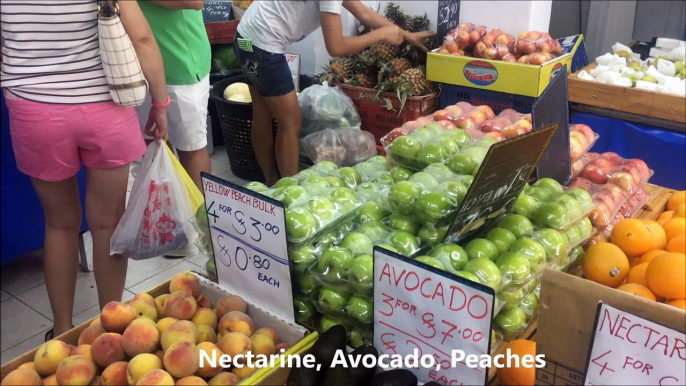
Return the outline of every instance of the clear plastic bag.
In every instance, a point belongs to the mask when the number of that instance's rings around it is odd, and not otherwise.
[[[117,254],[136,260],[142,260],[162,255],[176,250],[186,245],[193,237],[193,228],[189,220],[194,214],[183,182],[176,173],[169,155],[161,141],[155,141],[149,146],[141,164],[141,173],[136,176],[127,208],[112,236],[110,246],[110,254]]]
[[[326,81],[323,85],[314,85],[305,89],[299,96],[298,100],[302,117],[302,124],[300,134],[302,138],[313,133],[329,128],[347,128],[360,127],[361,121],[358,113],[351,99],[337,87],[330,87]]]
[[[340,129],[332,129],[328,128],[308,135],[302,140],[304,154],[305,153],[313,162],[330,161],[339,166],[350,166],[355,165],[376,155],[377,152],[374,137],[370,132],[363,131],[358,128]]]

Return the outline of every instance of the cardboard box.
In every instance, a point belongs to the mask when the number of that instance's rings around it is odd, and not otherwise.
[[[533,97],[539,97],[557,73],[567,64],[567,72],[571,73],[584,66],[586,61],[583,34],[559,39],[565,54],[541,65],[530,65],[462,56],[439,54],[436,50],[427,55],[427,79],[431,81],[486,90]]]
[[[308,333],[304,327],[289,323],[269,311],[257,305],[248,302],[246,313],[251,317],[257,327],[270,327],[277,333],[282,342],[291,344],[291,348],[284,355],[297,354],[303,348],[299,344]],[[213,305],[221,298],[231,294],[216,283],[209,280],[195,272],[191,272],[200,278],[200,292],[208,298]],[[26,362],[32,362],[38,347],[13,360],[3,365],[0,370],[0,379],[4,379],[7,374]],[[95,317],[55,338],[71,345],[76,345],[81,332],[88,327]],[[259,381],[265,376],[273,372],[272,368],[261,368],[243,380],[240,384],[254,384]],[[154,297],[169,293],[169,280],[146,292]],[[307,342],[316,340],[316,333],[314,338],[309,338]]]
[[[657,303],[592,282],[583,278],[546,268],[543,274],[540,294],[538,328],[536,337],[537,347],[537,354],[544,354],[548,365],[536,371],[536,385],[582,384],[594,328],[597,306],[600,301],[622,310],[678,331],[686,333],[686,320],[683,310]]]

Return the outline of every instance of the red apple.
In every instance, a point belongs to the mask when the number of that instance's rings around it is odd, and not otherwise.
[[[430,117],[420,117],[416,119],[416,122],[420,125],[417,127],[421,127],[433,122],[432,118]]]
[[[530,123],[532,123],[532,114],[530,113],[526,114],[525,114],[520,118],[527,121]]]
[[[474,120],[474,124],[475,123],[477,127],[487,119],[487,113],[485,110],[477,108],[477,109],[472,110],[469,114]]]
[[[465,113],[469,113],[476,107],[467,102],[461,101],[456,104],[457,107],[461,108],[461,110]]]
[[[506,140],[506,137],[500,133],[496,132],[490,132],[490,133],[485,134],[483,138],[491,138],[499,142]]]
[[[524,64],[529,64],[529,55],[522,55],[524,56],[520,56],[517,60],[517,63]]]
[[[571,175],[574,176],[578,174],[583,169],[584,165],[583,160],[580,159],[576,161],[571,165]]]
[[[549,40],[539,39],[536,43],[537,51],[547,53],[551,51],[551,44]]]
[[[517,62],[517,60],[515,56],[511,54],[509,54],[502,57],[502,61],[506,62],[515,63]]]
[[[604,173],[606,174],[610,172],[614,166],[608,159],[600,157],[601,158],[597,158],[589,163],[588,165],[596,166],[602,169],[603,169]]]
[[[470,40],[470,45],[472,46],[476,44],[481,38],[482,37],[479,32],[480,31],[474,30],[469,34]]]
[[[464,113],[462,109],[456,105],[450,105],[445,108],[445,109],[449,114],[448,119],[452,121],[453,121]]]
[[[391,130],[389,133],[384,136],[382,140],[382,144],[386,145],[390,145],[391,142],[397,137],[406,135],[409,133],[403,128],[398,128]]]
[[[524,132],[525,133],[532,131],[532,123],[524,119],[520,119],[514,123],[514,125],[522,129]]]
[[[470,32],[474,29],[474,25],[471,23],[458,23],[456,27],[456,31],[461,31],[466,30],[464,31]]]
[[[493,119],[495,116],[495,114],[490,106],[486,105],[481,105],[476,107],[476,109],[478,109],[484,112],[486,116],[486,119]]]
[[[469,46],[470,42],[470,33],[467,31],[463,30],[463,31],[458,32],[457,36],[455,40],[456,41],[459,48],[465,48]]]
[[[506,118],[498,116],[498,117],[491,119],[486,121],[480,125],[479,130],[485,133],[496,132],[501,132],[503,128],[511,124],[511,121]]]
[[[617,172],[608,177],[608,182],[612,183],[618,186],[625,191],[630,193],[634,191],[636,186],[636,182],[631,174],[626,172]]]
[[[570,130],[573,131],[578,131],[580,132],[585,136],[589,143],[593,142],[595,135],[591,128],[587,125],[583,124],[576,124],[574,125],[570,125]]]
[[[432,119],[435,121],[440,121],[448,119],[449,115],[449,112],[446,110],[438,110],[432,115]]]
[[[556,40],[552,40],[551,49],[551,51],[554,55],[558,56],[562,55],[561,47],[560,43]]]
[[[617,166],[621,165],[623,163],[623,159],[616,153],[612,152],[606,152],[601,154],[601,157],[607,159],[612,165]]]
[[[608,183],[604,185],[603,186],[602,192],[609,193],[612,197],[614,202],[618,202],[621,201],[626,198],[625,192],[618,186],[612,183]]]
[[[488,47],[483,51],[482,56],[485,59],[494,60],[498,59],[497,55],[498,51],[495,47]]]
[[[606,172],[600,167],[596,165],[589,164],[581,171],[580,176],[587,179],[593,183],[598,184],[605,184],[608,178]]]
[[[525,130],[515,124],[513,124],[505,127],[501,132],[501,133],[505,138],[509,139],[523,134],[527,132]]]
[[[512,109],[504,109],[499,115],[498,113],[498,117],[502,117],[506,118],[512,122],[514,122],[520,119],[522,114]]]
[[[627,166],[633,166],[637,168],[639,172],[640,176],[640,181],[644,181],[648,179],[650,175],[650,171],[647,165],[643,160],[639,159],[630,159],[626,161],[625,161],[624,165]]]
[[[526,40],[528,38],[528,34],[527,32],[523,32],[518,35],[518,40]]]
[[[527,38],[530,40],[535,41],[541,38],[541,34],[537,31],[530,31],[529,33],[528,31]]]
[[[623,165],[613,169],[609,174],[609,178],[617,172],[627,173],[631,175],[633,179],[635,185],[639,185],[644,182],[639,171],[635,166],[631,165]]]
[[[481,42],[476,43],[474,47],[473,52],[474,56],[478,58],[483,58],[484,56],[484,52],[487,48],[487,47],[484,43],[480,41]]]
[[[598,203],[592,210],[588,217],[594,227],[599,228],[605,227],[609,225],[611,218],[611,210],[603,203]]]
[[[477,126],[473,117],[467,115],[463,115],[463,116],[458,117],[454,122],[457,128],[466,131],[471,129],[475,129],[479,126]]]
[[[586,137],[585,138],[584,134],[578,131],[571,131],[569,134],[571,139],[572,138],[576,138],[583,148],[582,153],[586,151],[588,148],[590,144]]]
[[[408,132],[413,130],[417,128],[422,126],[422,124],[417,121],[409,121],[407,122],[400,127]]]
[[[445,119],[447,120],[442,120],[437,122],[442,126],[444,130],[455,130],[456,128],[455,124],[454,124],[449,120]]]
[[[585,149],[585,146],[576,138],[570,136],[570,157],[572,161],[575,161],[579,159]]]
[[[590,191],[592,184],[588,179],[581,177],[576,177],[572,179],[568,185],[569,188],[579,188],[583,189],[587,191]]]

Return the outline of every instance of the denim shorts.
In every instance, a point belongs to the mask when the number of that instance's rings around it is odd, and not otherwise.
[[[260,95],[267,97],[283,96],[295,90],[293,80],[285,55],[272,53],[261,49],[253,45],[251,52],[239,48],[238,40],[242,38],[240,34],[236,32],[233,48],[243,74],[248,78],[247,84],[255,86]]]

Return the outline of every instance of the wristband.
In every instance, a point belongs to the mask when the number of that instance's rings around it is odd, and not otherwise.
[[[167,100],[164,104],[157,104],[153,99],[152,102],[152,106],[159,109],[165,109],[168,107],[169,107],[171,101],[170,100],[170,95],[169,97],[168,95]]]

